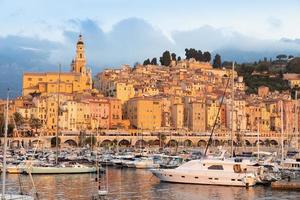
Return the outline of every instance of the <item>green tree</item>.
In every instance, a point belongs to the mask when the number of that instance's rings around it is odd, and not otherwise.
[[[275,57],[279,60],[282,60],[287,58],[287,55],[283,54],[280,54]]]
[[[161,65],[168,66],[170,66],[171,62],[171,56],[169,51],[165,51],[162,56],[161,58],[160,56],[160,59]]]
[[[29,123],[31,128],[34,129],[35,129],[35,133],[37,134],[37,130],[41,128],[42,127],[42,123],[40,119],[36,118],[32,117],[34,118],[30,118],[30,122]]]
[[[207,51],[203,53],[203,60],[202,61],[206,62],[210,62],[211,60],[211,54]]]
[[[214,59],[213,62],[213,67],[216,68],[221,68],[222,63],[221,62],[221,56],[218,54],[216,54]]]
[[[271,63],[269,62],[263,62],[265,61],[261,62],[256,66],[256,71],[261,72],[268,72],[270,67],[271,67]]]
[[[203,55],[201,50],[199,50],[195,52],[194,51],[193,49],[193,54],[195,54],[194,57],[196,61],[203,61]]]
[[[253,65],[249,64],[251,65],[247,65],[243,63],[243,64],[238,66],[236,69],[237,72],[239,76],[243,76],[245,78],[249,77],[250,76],[251,76],[255,69]],[[229,64],[228,65],[229,67]]]
[[[177,59],[179,61],[181,61],[181,57],[179,55]]]
[[[13,117],[16,124],[17,128],[23,125],[24,121],[24,119],[22,115],[20,113],[16,112],[13,114]]]
[[[176,61],[176,54],[174,53],[171,54],[172,61]]]
[[[153,58],[151,61],[151,65],[157,65],[157,58]]]
[[[300,74],[300,57],[296,57],[294,58],[290,61],[288,63],[286,67],[286,71],[289,73],[296,73]]]
[[[146,65],[150,65],[151,63],[149,58],[147,59],[143,62],[144,67]]]

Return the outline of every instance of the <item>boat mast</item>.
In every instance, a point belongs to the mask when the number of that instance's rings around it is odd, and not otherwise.
[[[261,121],[260,117],[258,120],[257,133],[257,152],[258,150],[257,158],[259,161],[260,157],[260,119]]]
[[[5,200],[5,194],[6,178],[6,158],[7,144],[7,140],[8,124],[8,117],[9,101],[9,89],[7,92],[6,109],[5,120],[5,124],[4,141],[3,157],[3,161],[2,178],[2,199]]]
[[[280,103],[281,117],[281,160],[283,163],[284,157],[284,142],[283,138],[284,140],[283,135],[284,134],[283,127],[283,101],[282,99]]]
[[[226,91],[229,85],[230,79],[230,77],[228,77],[228,78],[225,89],[224,88],[224,92],[221,99],[220,105],[218,109],[217,115],[216,115],[212,129],[210,134],[209,139],[206,146],[204,153],[204,157],[206,156],[208,148],[211,143],[215,128],[217,124],[218,118],[219,115],[223,104],[226,93]]]
[[[234,131],[233,127],[234,119],[233,121],[234,115],[234,72],[235,64],[233,61],[232,66],[232,92],[231,97],[232,95],[231,102],[231,154],[233,157],[233,139]]]
[[[55,162],[57,166],[58,162],[58,150],[59,152],[58,143],[58,139],[59,125],[59,121],[60,107],[59,102],[60,104],[60,82],[61,68],[61,64],[59,64],[59,69],[58,82],[57,97],[57,118],[56,133],[56,158]]]
[[[297,151],[298,149],[298,136],[299,132],[298,134],[299,130],[298,123],[299,123],[298,114],[298,96],[297,98],[298,94],[296,89],[295,91],[295,110],[294,114],[295,112],[295,118],[294,116],[295,120],[295,131],[296,147]]]

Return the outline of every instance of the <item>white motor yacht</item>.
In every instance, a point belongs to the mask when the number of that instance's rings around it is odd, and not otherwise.
[[[285,170],[296,171],[300,171],[300,159],[293,159],[289,158],[287,159],[286,159],[281,162],[281,166],[279,166],[280,169]]]
[[[162,181],[180,183],[202,184],[213,185],[217,185],[240,186],[252,186],[256,184],[256,175],[251,172],[244,171],[240,163],[233,161],[229,160],[209,159],[205,159],[201,160],[194,160],[187,162],[180,166],[174,169],[155,169],[151,170],[153,174],[157,177]]]

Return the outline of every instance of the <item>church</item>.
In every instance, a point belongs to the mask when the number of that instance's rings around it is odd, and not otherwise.
[[[72,60],[70,72],[25,72],[23,75],[23,96],[25,96],[34,93],[40,93],[41,95],[45,95],[53,93],[57,93],[58,91],[62,93],[79,93],[88,90],[92,90],[92,81],[91,70],[86,67],[86,61],[83,38],[81,34],[79,37],[76,48],[76,54],[75,59]]]

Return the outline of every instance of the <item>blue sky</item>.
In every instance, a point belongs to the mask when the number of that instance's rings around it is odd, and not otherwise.
[[[34,35],[52,40],[62,40],[61,33],[61,28],[68,28],[68,21],[75,19],[83,20],[88,19],[94,20],[105,31],[109,31],[114,24],[124,19],[134,17],[143,19],[150,23],[167,34],[176,30],[191,30],[206,25],[210,25],[217,28],[229,28],[245,34],[262,38],[277,38],[286,37],[293,38],[300,37],[300,32],[294,27],[300,23],[299,13],[300,5],[300,0],[262,0],[212,0],[208,1],[194,0],[87,0],[66,0],[62,1],[54,0],[49,1],[29,0],[0,0],[0,5],[1,9],[0,16],[1,35],[13,34]]]
[[[300,0],[213,0],[207,1],[193,0],[61,0],[0,0],[0,78],[0,95],[2,97],[3,89],[11,85],[20,91],[22,72],[27,71],[55,71],[59,62],[67,70],[75,52],[74,47],[79,33],[83,34],[85,39],[88,62],[94,74],[107,67],[117,67],[122,64],[132,64],[136,62],[143,62],[146,58],[159,57],[164,50],[169,50],[184,58],[184,48],[194,48],[221,54],[223,60],[251,61],[268,57],[273,57],[280,53],[292,54],[296,56],[300,56],[300,32],[299,28],[300,20]]]

